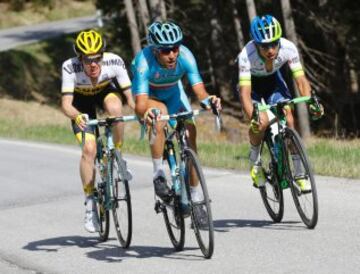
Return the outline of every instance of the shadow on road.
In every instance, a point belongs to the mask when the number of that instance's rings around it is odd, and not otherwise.
[[[24,249],[32,251],[37,251],[56,252],[62,248],[67,247],[76,246],[82,248],[87,248],[96,246],[99,242],[98,238],[96,237],[69,236],[65,236],[63,237],[59,237],[46,239],[32,242],[29,243],[25,246],[22,248]]]
[[[243,228],[248,227],[268,229],[275,230],[300,230],[307,229],[303,226],[298,226],[298,224],[302,224],[301,222],[295,221],[286,221],[279,223],[275,223],[271,221],[267,220],[259,220],[239,219],[225,219],[221,220],[214,220],[214,227],[216,232],[229,232],[231,229],[236,228]]]
[[[33,251],[57,252],[63,248],[68,247],[91,248],[92,250],[86,253],[87,257],[98,260],[110,262],[119,262],[126,258],[141,258],[162,257],[180,260],[202,260],[201,252],[199,250],[199,255],[193,254],[184,254],[180,252],[176,252],[173,247],[140,246],[131,246],[127,249],[123,249],[118,245],[111,244],[110,242],[100,242],[97,237],[69,236],[60,237],[52,238],[31,242],[24,246],[23,249]],[[184,251],[198,250],[198,248],[184,248]],[[108,240],[116,240],[114,237]]]

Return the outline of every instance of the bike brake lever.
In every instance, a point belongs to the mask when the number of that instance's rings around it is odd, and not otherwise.
[[[253,103],[253,111],[251,119],[253,120],[257,120],[255,121],[260,122],[259,111],[258,105],[257,103]]]
[[[215,127],[217,132],[221,132],[222,126],[221,117],[219,112],[218,115],[215,116]]]
[[[315,91],[312,91],[311,94],[312,101],[316,106],[316,108],[320,109],[320,103],[318,98],[316,94],[315,95]]]

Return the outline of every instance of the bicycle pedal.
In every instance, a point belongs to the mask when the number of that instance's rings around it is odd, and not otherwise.
[[[157,214],[163,211],[163,207],[164,207],[162,203],[160,201],[156,201],[154,209]]]

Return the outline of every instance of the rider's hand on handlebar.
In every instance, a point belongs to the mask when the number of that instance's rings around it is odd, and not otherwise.
[[[251,118],[250,125],[250,129],[253,133],[257,134],[260,133],[260,129],[259,128],[260,124],[258,120],[252,119]]]
[[[87,121],[89,120],[89,118],[88,114],[79,113],[76,117],[75,120],[76,125],[83,131],[85,130]]]
[[[314,103],[310,103],[309,106],[309,111],[312,120],[317,120],[321,118],[324,114],[324,110],[323,106],[319,103],[318,104]]]
[[[200,106],[204,109],[212,110],[212,112],[216,115],[218,115],[221,109],[221,99],[218,97],[214,95],[211,95],[201,101],[200,104]]]
[[[151,125],[156,121],[160,119],[160,115],[161,113],[160,109],[156,108],[150,108],[145,112],[144,117],[145,122],[149,125]]]

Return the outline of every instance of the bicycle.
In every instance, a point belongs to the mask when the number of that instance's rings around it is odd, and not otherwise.
[[[258,119],[259,115],[259,111],[271,111],[275,117],[271,119],[265,133],[261,146],[260,152],[262,165],[266,179],[265,186],[259,188],[263,202],[268,213],[274,222],[281,222],[284,212],[284,203],[283,190],[287,188],[291,189],[292,196],[297,210],[303,222],[308,228],[312,229],[316,226],[318,219],[318,202],[316,186],[311,166],[302,141],[296,130],[287,127],[284,109],[285,106],[291,105],[312,100],[319,107],[319,103],[316,97],[305,96],[292,99],[286,99],[275,104],[271,105],[263,105],[254,103],[254,110],[253,115],[254,119]],[[311,185],[311,190],[303,193],[296,182],[298,180],[309,180]]]
[[[121,246],[125,248],[129,247],[132,236],[132,218],[131,197],[128,183],[132,176],[128,171],[126,162],[123,158],[121,152],[115,148],[113,141],[112,125],[119,122],[138,121],[137,116],[123,116],[121,117],[111,117],[98,120],[96,119],[87,121],[87,125],[96,127],[96,142],[97,146],[96,163],[96,167],[100,176],[100,181],[96,182],[94,197],[96,203],[100,226],[99,237],[102,242],[108,240],[109,234],[109,227],[110,221],[109,212],[111,209],[113,217],[116,233]],[[104,127],[104,132],[100,133],[100,127]],[[83,143],[84,141],[84,132],[83,134]]]
[[[185,235],[185,223],[184,218],[190,215],[195,235],[200,248],[205,258],[211,258],[214,248],[214,229],[209,196],[205,179],[202,168],[195,151],[190,148],[188,144],[188,139],[185,121],[197,115],[206,110],[193,110],[170,115],[162,115],[160,120],[169,121],[170,126],[165,127],[165,145],[163,158],[167,163],[169,168],[168,175],[171,189],[170,202],[166,202],[155,198],[155,211],[158,213],[162,212],[169,237],[176,251],[180,251],[184,249]],[[200,187],[201,194],[196,198],[191,189],[191,182],[197,182]],[[171,122],[177,124],[171,128]]]

